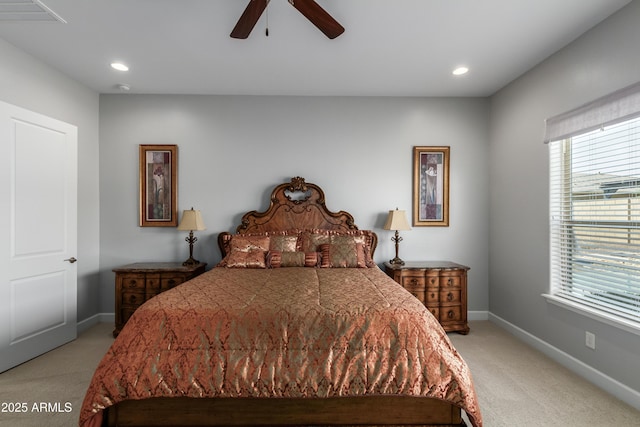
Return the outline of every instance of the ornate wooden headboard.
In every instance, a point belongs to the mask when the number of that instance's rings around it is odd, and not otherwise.
[[[325,196],[323,190],[315,184],[306,182],[303,177],[293,177],[289,183],[281,184],[275,187],[271,194],[269,207],[265,212],[259,212],[255,210],[248,212],[242,216],[241,223],[236,229],[236,233],[243,234],[298,229],[320,229],[346,231],[358,229],[351,214],[345,211],[332,212],[325,206]],[[220,245],[222,241],[222,236],[229,233],[221,233],[218,238]]]

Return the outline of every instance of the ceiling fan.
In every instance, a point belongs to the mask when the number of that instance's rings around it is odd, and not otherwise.
[[[330,15],[319,5],[313,0],[288,0],[288,2],[300,12],[330,39],[334,39],[344,32],[344,28]],[[250,0],[250,1],[230,35],[233,38],[246,39],[249,35],[267,6],[270,0]]]

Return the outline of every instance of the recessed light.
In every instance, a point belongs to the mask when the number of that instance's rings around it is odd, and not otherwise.
[[[469,70],[467,67],[462,66],[453,70],[452,74],[458,76],[466,74]]]
[[[122,63],[118,62],[113,62],[112,64],[111,62],[111,67],[119,71],[128,71],[129,69],[129,67]]]

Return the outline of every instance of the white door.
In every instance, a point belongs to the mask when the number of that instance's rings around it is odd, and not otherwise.
[[[77,266],[75,262],[77,237],[77,127],[0,101],[0,237],[0,372],[4,371],[74,339],[76,335]]]

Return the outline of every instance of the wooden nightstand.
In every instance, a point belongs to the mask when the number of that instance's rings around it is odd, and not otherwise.
[[[179,262],[151,262],[147,263],[135,263],[112,269],[115,273],[115,328],[112,336],[117,336],[127,321],[138,307],[153,296],[172,288],[201,274],[205,271],[206,263],[202,263],[192,266],[184,266]]]
[[[467,272],[470,268],[466,266],[447,261],[427,261],[423,262],[407,262],[403,265],[395,265],[388,262],[384,264],[385,272],[393,279],[419,299],[439,321],[447,332],[454,331],[464,334],[469,333],[469,327],[467,321]]]

